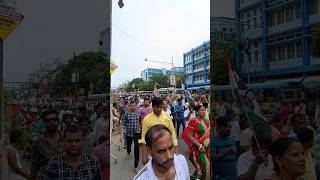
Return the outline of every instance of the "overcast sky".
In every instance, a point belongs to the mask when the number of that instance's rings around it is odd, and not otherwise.
[[[119,67],[112,77],[112,87],[118,86],[121,83],[131,79],[135,77],[139,77],[142,70],[148,67],[155,67],[159,68],[163,67],[170,68],[170,65],[161,64],[148,62],[144,62],[144,58],[148,58],[163,61],[170,61],[173,56],[175,66],[183,66],[183,53],[200,44],[209,39],[209,33],[210,25],[209,21],[210,11],[210,0],[133,0],[124,0],[125,5],[121,10],[117,4],[117,0],[113,0],[113,12],[112,19],[114,26],[112,26],[112,57]],[[29,73],[39,69],[41,61],[49,63],[56,58],[61,58],[66,60],[72,57],[73,50],[78,54],[87,51],[96,51],[98,44],[98,33],[106,28],[107,6],[106,0],[54,0],[37,0],[16,0],[18,5],[25,17],[24,21],[9,36],[4,42],[4,81],[26,81]],[[234,5],[233,0],[211,0],[211,16],[225,16],[234,17]]]
[[[211,7],[210,14],[212,17],[221,16],[229,17],[234,18],[235,16],[235,0],[211,0],[211,4],[210,5]]]
[[[194,47],[200,45],[205,41],[208,41],[210,36],[210,0],[124,0],[124,6],[121,10],[116,3],[113,3],[113,9],[112,20],[114,25],[112,27],[112,57],[118,66],[117,70],[112,76],[112,87],[116,87],[120,84],[129,80],[140,77],[141,72],[148,67],[159,68],[170,68],[171,65],[161,64],[143,61],[146,57],[154,60],[171,62],[171,57],[174,57],[174,66],[183,66],[183,53],[189,51]]]
[[[98,36],[100,31],[106,29],[107,23],[106,19],[107,15],[107,0],[54,0],[15,0],[26,18],[4,42],[4,81],[26,81],[29,73],[34,71],[40,68],[40,62],[51,62],[56,58],[70,59],[74,50],[78,54],[87,51],[97,51],[98,45]]]

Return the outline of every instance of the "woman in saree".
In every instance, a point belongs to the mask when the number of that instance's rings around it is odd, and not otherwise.
[[[206,116],[206,107],[201,104],[195,106],[196,116],[195,118],[191,119],[187,127],[184,131],[182,135],[183,140],[185,141],[189,148],[188,157],[191,162],[195,168],[195,172],[191,176],[191,180],[199,179],[202,180],[210,180],[210,148],[209,150],[210,144],[210,126],[209,119],[205,118]]]

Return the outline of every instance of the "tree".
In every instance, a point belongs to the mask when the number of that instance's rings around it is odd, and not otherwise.
[[[232,64],[235,64],[235,43],[234,38],[229,38],[226,42],[217,44],[216,44],[214,48],[213,46],[211,52],[212,52],[211,56],[213,64],[212,65],[212,70],[209,75],[212,75],[213,84],[222,85],[228,84],[229,83],[228,72],[227,59],[230,58]]]
[[[126,84],[126,86],[125,90],[129,92],[136,90],[139,88],[139,84],[144,81],[143,80],[142,78],[136,78],[132,80]]]
[[[158,88],[164,88],[169,86],[169,77],[165,75],[157,75],[153,76],[150,80],[151,85],[152,84],[156,83],[158,84]]]
[[[153,85],[149,82],[144,81],[140,83],[139,84],[139,90],[142,91],[153,91]]]
[[[49,82],[49,91],[50,95],[58,97],[63,97],[65,92],[68,92],[69,88],[73,89],[77,88],[84,88],[89,91],[90,84],[93,88],[93,93],[105,93],[108,91],[107,88],[110,84],[107,72],[106,70],[108,63],[102,53],[92,52],[85,52],[81,54],[70,59],[67,64],[58,69],[51,73],[53,76]],[[78,72],[79,76],[79,83],[75,84],[71,84],[71,74],[77,72]]]
[[[319,49],[320,45],[320,26],[316,26],[312,28],[311,45],[312,55],[315,57],[320,57],[320,47]]]

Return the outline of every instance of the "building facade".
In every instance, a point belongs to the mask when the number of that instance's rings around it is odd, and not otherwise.
[[[169,71],[164,68],[160,69],[150,68],[146,68],[148,69],[143,70],[141,74],[141,78],[145,81],[149,82],[151,79],[153,77],[157,75],[165,75],[169,74],[166,72]]]
[[[216,43],[222,43],[226,41],[227,41],[230,36],[230,35],[234,35],[235,31],[235,20],[234,18],[224,17],[211,17],[210,20],[210,41],[215,44]]]
[[[110,53],[111,51],[110,43],[111,39],[111,31],[109,27],[108,30],[101,31],[99,35],[98,44],[98,51],[103,53],[107,55],[109,51]]]
[[[168,73],[168,74],[172,71],[173,71],[175,75],[183,74],[184,72],[184,67],[175,67],[171,68],[171,69]]]
[[[169,70],[165,69],[167,68],[158,69],[152,68],[148,68],[142,71],[141,74],[141,78],[145,81],[149,82],[151,79],[153,77],[157,75],[164,75],[169,76],[173,73],[172,72],[176,75],[179,75],[184,73],[184,68],[182,67],[174,67]]]
[[[209,72],[210,70],[210,54],[209,47],[210,49],[209,41],[205,42],[201,45],[191,49],[191,50],[183,54],[184,59],[184,63],[183,61],[186,77],[186,85],[188,89],[193,88],[199,88],[209,86],[210,82]]]
[[[275,78],[285,78],[295,76],[300,77],[306,74],[317,74],[320,69],[320,58],[316,57],[311,54],[311,28],[320,24],[320,0],[236,0],[236,23],[237,53],[236,67],[242,76],[247,76],[258,81]]]

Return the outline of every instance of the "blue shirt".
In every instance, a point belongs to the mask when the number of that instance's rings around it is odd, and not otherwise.
[[[181,104],[180,106],[179,104],[175,106],[175,111],[177,114],[177,120],[184,120],[184,106]]]
[[[236,179],[237,175],[236,168],[236,154],[229,154],[224,157],[224,158],[217,161],[213,160],[212,165],[212,172],[213,172],[212,176],[212,180],[217,180]],[[215,137],[213,137],[213,141],[211,141],[211,155],[214,156],[214,155],[222,153],[223,150],[231,147],[236,145],[235,141],[231,138],[227,137],[222,137],[218,135]]]

